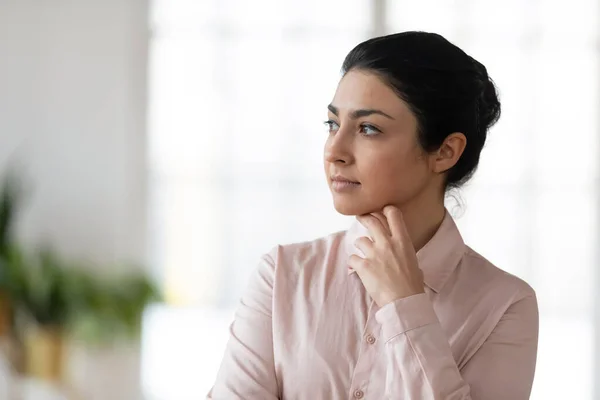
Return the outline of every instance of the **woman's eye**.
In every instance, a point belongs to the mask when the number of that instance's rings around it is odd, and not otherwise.
[[[364,125],[361,125],[361,133],[366,136],[373,136],[378,134],[382,132],[381,131],[371,125],[366,124],[362,124]]]
[[[327,126],[327,128],[330,133],[335,132],[339,129],[339,125],[334,121],[332,120],[328,120],[323,123]]]

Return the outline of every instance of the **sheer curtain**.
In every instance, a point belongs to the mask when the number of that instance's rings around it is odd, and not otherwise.
[[[154,249],[170,300],[187,304],[233,304],[259,256],[277,243],[304,240],[345,226],[332,210],[321,167],[322,145],[326,132],[322,125],[326,108],[336,87],[341,59],[354,44],[367,36],[370,28],[370,3],[364,0],[314,1],[178,1],[156,1],[153,8],[150,96],[150,172],[156,200],[151,211],[160,233]]]
[[[145,381],[153,398],[192,398],[211,382],[232,310],[259,258],[275,244],[307,240],[347,227],[349,220],[334,212],[321,168],[325,110],[335,90],[343,57],[354,45],[374,34],[414,29],[439,32],[484,63],[500,90],[504,116],[490,134],[476,178],[456,195],[463,206],[457,208],[448,202],[468,243],[500,267],[527,280],[537,290],[542,317],[538,373],[532,398],[593,398],[593,293],[597,215],[597,121],[598,93],[597,6],[595,1],[526,1],[423,0],[418,2],[399,0],[263,0],[250,2],[241,0],[156,0],[152,6],[149,99],[149,171],[151,187],[151,252],[172,307],[150,313],[145,341]],[[179,372],[161,367],[167,359],[179,365]],[[169,355],[160,346],[171,346]],[[193,342],[214,343],[203,347]]]

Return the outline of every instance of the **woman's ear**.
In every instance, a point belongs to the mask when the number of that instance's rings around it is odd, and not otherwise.
[[[437,173],[442,173],[447,171],[453,167],[457,163],[465,148],[467,143],[467,140],[464,134],[459,132],[455,132],[447,136],[446,138],[437,151],[431,156],[432,166],[432,170]]]

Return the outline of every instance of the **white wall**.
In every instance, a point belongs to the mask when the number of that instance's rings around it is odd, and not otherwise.
[[[65,255],[79,257],[102,263],[121,261],[145,262],[146,167],[145,162],[145,107],[147,43],[147,2],[143,0],[62,0],[46,1],[24,0],[0,0],[0,173],[11,162],[16,161],[26,175],[31,195],[19,227],[21,237],[29,243],[51,243]],[[78,358],[79,374],[76,379],[87,399],[139,399],[139,361],[133,351],[102,354]]]
[[[143,262],[145,258],[145,105],[147,33],[147,5],[145,0],[62,0],[46,1],[24,0],[0,0],[0,171],[13,159],[18,160],[29,180],[31,195],[20,229],[22,237],[30,243],[53,243],[64,253],[103,262],[127,260]]]

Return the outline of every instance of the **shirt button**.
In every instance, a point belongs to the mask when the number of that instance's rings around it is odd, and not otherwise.
[[[361,390],[359,389],[354,392],[354,397],[357,399],[362,399],[364,396],[364,392]]]
[[[374,344],[376,342],[376,338],[372,335],[370,334],[366,337],[366,341],[370,344]]]

